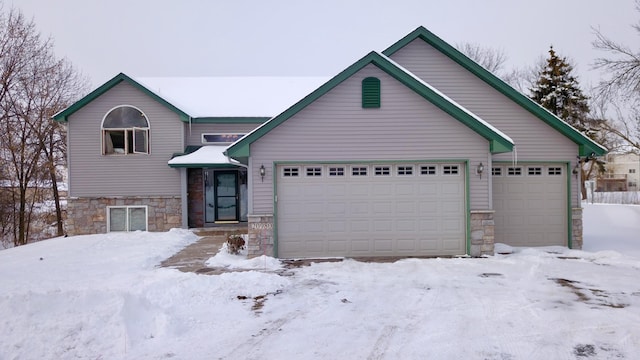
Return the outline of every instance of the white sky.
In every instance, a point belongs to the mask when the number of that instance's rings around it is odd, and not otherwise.
[[[332,76],[372,50],[381,51],[422,24],[450,44],[468,42],[503,50],[509,57],[508,67],[531,65],[553,45],[560,55],[569,57],[576,66],[583,87],[596,82],[598,75],[590,69],[594,59],[602,54],[592,48],[593,35],[591,27],[598,27],[605,33],[630,46],[637,47],[639,38],[630,26],[640,18],[632,0],[527,0],[510,1],[494,0],[396,0],[392,1],[300,0],[179,0],[4,0],[5,8],[14,6],[22,10],[28,18],[33,18],[42,34],[54,38],[57,55],[66,57],[97,86],[122,71],[132,76],[250,76],[259,75]]]

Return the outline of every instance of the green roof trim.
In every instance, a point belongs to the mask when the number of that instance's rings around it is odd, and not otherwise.
[[[169,109],[179,115],[181,120],[184,122],[189,122],[190,116],[145,87],[123,73],[120,73],[84,97],[62,111],[52,116],[55,121],[62,122],[68,122],[68,117],[83,107],[120,83],[125,82],[135,87]]]
[[[526,96],[517,91],[505,82],[485,69],[481,66],[425,28],[421,26],[382,52],[385,55],[390,57],[395,53],[416,39],[421,39],[475,75],[501,93],[528,111],[571,140],[579,146],[579,156],[588,156],[593,153],[597,156],[601,156],[607,153],[607,149],[598,144],[581,133]]]
[[[458,105],[398,66],[388,58],[375,52],[371,52],[347,68],[301,100],[283,112],[230,146],[227,150],[227,155],[241,162],[246,164],[250,154],[249,145],[254,142],[285,121],[293,116],[369,64],[373,64],[433,104],[470,128],[490,142],[490,151],[494,153],[512,151],[514,145],[511,140]]]

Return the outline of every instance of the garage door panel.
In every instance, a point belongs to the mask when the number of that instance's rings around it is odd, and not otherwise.
[[[352,176],[350,166],[345,166],[345,176],[309,176],[287,177],[279,176],[277,187],[278,200],[277,227],[278,255],[282,257],[419,255],[453,255],[466,253],[466,226],[465,189],[463,176],[418,176],[415,170],[412,174],[400,174],[395,165],[388,165],[390,172],[375,176],[372,165],[368,167],[368,176]],[[329,174],[326,167],[321,173]],[[278,174],[285,173],[279,169]]]
[[[561,171],[558,175],[554,170],[553,174],[547,169],[560,167],[556,164],[537,164],[530,167],[540,168],[541,172],[533,173],[526,170],[529,166],[525,164],[516,166],[522,169],[521,176],[498,175],[492,177],[493,185],[493,195],[495,230],[495,241],[515,246],[536,246],[567,245],[568,231],[567,206],[567,184],[566,171]],[[508,169],[514,166],[497,166],[502,169],[501,174],[509,174]]]

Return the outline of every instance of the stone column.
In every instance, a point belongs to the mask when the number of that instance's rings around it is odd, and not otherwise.
[[[583,208],[572,208],[572,219],[571,223],[572,229],[572,249],[582,249],[583,243],[583,223],[582,218]]]
[[[273,214],[263,214],[261,215],[248,215],[248,233],[249,239],[247,247],[249,258],[265,255],[270,256],[274,256],[274,231]]]
[[[494,220],[494,210],[470,210],[471,236],[471,243],[470,256],[477,257],[484,255],[494,255],[494,229],[495,225]]]

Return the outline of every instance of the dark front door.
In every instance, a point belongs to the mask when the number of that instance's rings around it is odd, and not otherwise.
[[[231,222],[239,220],[239,208],[238,203],[239,199],[238,186],[238,171],[222,171],[206,170],[205,181],[206,212],[205,212],[206,222]]]

